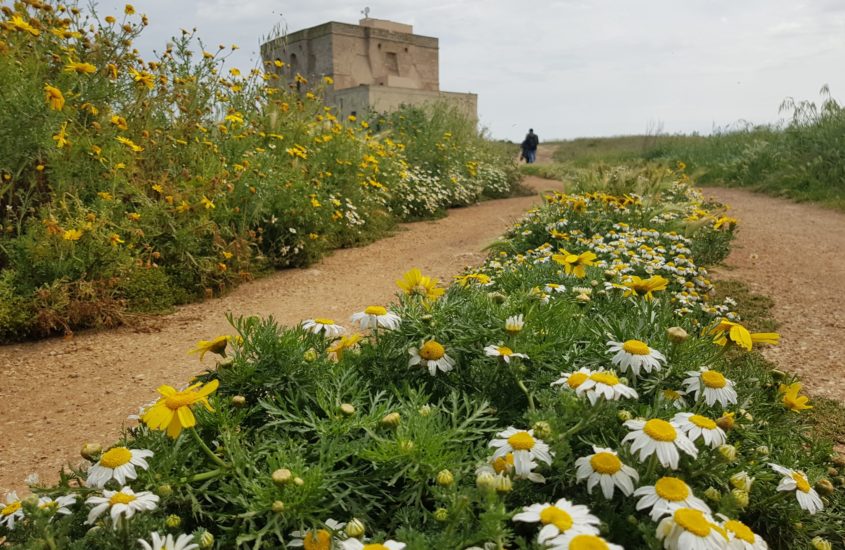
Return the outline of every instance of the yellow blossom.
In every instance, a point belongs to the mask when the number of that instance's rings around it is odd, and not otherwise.
[[[218,388],[219,380],[213,380],[203,386],[201,383],[193,384],[181,392],[168,385],[163,385],[156,389],[163,396],[151,408],[142,415],[141,420],[152,430],[166,430],[168,436],[174,439],[179,436],[182,430],[186,428],[193,428],[196,424],[196,420],[191,408],[196,404],[201,404],[210,412],[214,411],[208,400],[208,396]]]
[[[362,334],[354,334],[347,336],[343,336],[328,347],[327,352],[334,355],[338,361],[340,360],[346,350],[354,348],[362,338]]]
[[[235,337],[224,335],[215,338],[209,341],[201,340],[196,344],[194,348],[188,352],[190,354],[195,353],[199,353],[201,362],[203,360],[204,356],[208,351],[219,355],[225,358],[226,356],[226,348],[229,342],[236,338]]]
[[[44,87],[45,96],[45,100],[52,110],[61,111],[65,103],[65,99],[61,91],[57,88],[46,83]]]
[[[127,122],[124,117],[117,115],[113,115],[110,119],[111,124],[115,126],[121,130],[127,130],[128,126]]]
[[[116,246],[125,242],[120,236],[120,235],[116,233],[112,233],[109,238],[111,246]]]
[[[75,241],[79,240],[83,235],[82,231],[75,229],[71,229],[65,231],[63,235],[63,240]]]
[[[633,296],[642,296],[648,301],[653,300],[653,292],[662,291],[666,290],[669,281],[660,275],[656,275],[646,279],[642,279],[637,276],[629,276],[622,283],[627,289],[624,294],[624,297]]]
[[[64,69],[65,72],[75,72],[79,74],[93,74],[96,72],[96,68],[93,64],[82,62],[69,62]]]
[[[130,139],[123,137],[116,137],[115,139],[122,144],[127,146],[134,152],[143,152],[144,148],[141,146],[136,144]]]
[[[209,199],[205,196],[204,195],[201,199],[201,201],[202,205],[207,209],[212,209],[216,208],[215,204]]]
[[[798,394],[801,390],[803,384],[796,382],[787,386],[782,384],[779,387],[779,393],[783,394],[781,402],[784,406],[791,411],[796,412],[800,412],[807,409],[812,409],[813,407],[807,404],[810,399],[806,396],[799,396]]]
[[[396,281],[396,285],[408,295],[413,296],[420,296],[430,300],[434,300],[440,297],[444,294],[445,290],[437,287],[439,280],[428,276],[423,276],[421,272],[418,268],[413,268],[404,274],[402,278]]]
[[[551,257],[554,261],[564,266],[567,275],[572,274],[579,278],[584,278],[586,275],[586,267],[595,265],[594,261],[597,257],[595,253],[588,251],[578,255],[562,250],[560,254],[555,254]]]
[[[127,15],[132,15],[136,13],[134,6],[130,4],[126,4],[124,8],[124,13]]]
[[[67,137],[66,131],[68,122],[64,122],[61,127],[58,133],[52,136],[52,139],[56,141],[57,148],[62,148],[71,144]]]
[[[710,332],[715,336],[714,343],[724,346],[729,340],[751,352],[753,344],[766,344],[777,345],[779,342],[779,334],[775,333],[751,333],[744,327],[737,323],[722,319]]]

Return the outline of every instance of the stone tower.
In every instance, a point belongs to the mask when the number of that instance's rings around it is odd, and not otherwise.
[[[261,54],[265,64],[278,59],[285,63],[286,76],[292,78],[298,73],[310,81],[316,81],[325,76],[331,77],[334,83],[326,88],[326,101],[337,109],[340,115],[363,114],[369,111],[381,112],[393,110],[403,104],[415,105],[444,100],[454,104],[473,118],[477,120],[477,94],[445,92],[439,90],[439,46],[437,38],[413,34],[412,25],[365,17],[357,25],[335,22],[331,22],[292,33],[267,42],[261,46]]]

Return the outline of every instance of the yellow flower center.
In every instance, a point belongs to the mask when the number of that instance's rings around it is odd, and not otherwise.
[[[497,348],[500,356],[509,356],[513,354],[513,350],[508,347],[504,346],[501,346]]]
[[[700,376],[701,380],[706,387],[719,389],[725,387],[727,383],[725,377],[721,373],[711,370],[707,370],[702,372]]]
[[[729,520],[723,525],[726,529],[734,533],[737,538],[751,544],[755,543],[755,536],[752,530],[743,523],[736,520]]]
[[[711,430],[716,429],[717,426],[716,422],[711,419],[704,416],[698,415],[693,415],[689,417],[689,421],[693,424],[701,428]]]
[[[513,453],[508,453],[503,457],[496,458],[492,463],[492,466],[497,473],[501,473],[509,470],[513,467],[514,461]]]
[[[810,486],[806,477],[798,472],[794,472],[790,475],[797,485],[797,489],[807,494],[810,490]]]
[[[700,537],[706,537],[710,532],[712,526],[701,511],[687,508],[682,508],[675,511],[674,516],[675,522],[686,530]]]
[[[570,388],[575,389],[580,386],[583,382],[587,380],[589,376],[585,373],[581,372],[575,372],[568,377],[567,382]]]
[[[1,511],[0,509],[0,515],[7,516],[11,515],[19,510],[22,506],[21,500],[17,500],[5,506]]]
[[[126,464],[129,463],[132,457],[131,452],[126,447],[116,447],[103,454],[99,462],[102,467],[113,469]]]
[[[682,395],[678,391],[669,389],[662,390],[662,393],[664,398],[668,400],[673,401],[680,399]]]
[[[658,496],[665,500],[673,502],[680,502],[686,500],[690,494],[690,490],[686,483],[679,479],[674,477],[662,477],[654,484],[655,491]]]
[[[613,386],[618,384],[620,379],[611,373],[607,372],[598,372],[590,375],[590,379],[598,383],[604,384],[609,386]]]
[[[608,550],[609,548],[606,542],[599,537],[594,535],[581,534],[572,538],[568,545],[569,550]]]
[[[363,545],[363,550],[390,550],[388,547],[382,544],[378,543],[374,544],[371,544]]]
[[[557,527],[560,532],[564,532],[571,528],[573,524],[573,519],[567,512],[555,506],[550,506],[543,509],[540,513],[540,521],[545,525],[551,524]]]
[[[331,536],[329,532],[323,529],[316,531],[309,531],[305,536],[303,540],[303,546],[305,550],[331,550]]]
[[[410,288],[410,293],[415,295],[424,296],[428,294],[429,290],[427,287],[421,284],[418,284]]]
[[[533,448],[535,444],[535,440],[527,431],[521,431],[509,437],[507,441],[514,450],[529,450]]]
[[[618,457],[612,453],[606,452],[601,452],[593,455],[590,460],[590,464],[593,470],[597,473],[611,475],[616,473],[621,470],[622,464]]]
[[[56,510],[58,507],[58,502],[54,501],[55,500],[51,500],[46,502],[38,504],[38,508],[44,510]]]
[[[638,340],[628,340],[623,343],[623,350],[630,354],[637,355],[649,355],[651,350],[646,343]]]
[[[420,349],[419,352],[420,357],[426,360],[437,360],[442,358],[445,353],[444,347],[433,339],[424,343]]]
[[[128,494],[121,492],[116,492],[109,500],[110,505],[113,506],[117,504],[129,504],[138,498],[134,495]]]
[[[334,321],[332,319],[322,318],[315,318],[314,321],[315,323],[323,325],[333,325]]]
[[[368,315],[372,315],[381,316],[386,315],[387,311],[385,307],[379,306],[368,306],[363,312]]]
[[[197,400],[196,393],[192,391],[181,391],[183,392],[178,392],[164,399],[165,405],[172,410],[176,410],[182,407],[194,404]]]
[[[643,428],[643,432],[653,439],[658,441],[667,442],[675,441],[677,435],[675,428],[667,421],[659,419],[652,419],[647,421]]]

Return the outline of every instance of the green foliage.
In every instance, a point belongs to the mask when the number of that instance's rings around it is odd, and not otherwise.
[[[195,55],[202,42],[188,31],[173,39],[154,60],[142,60],[132,45],[148,22],[132,10],[120,22],[70,4],[52,1],[5,4],[0,25],[0,215],[0,268],[28,274],[7,281],[39,320],[34,331],[16,331],[14,324],[0,326],[4,340],[122,322],[124,307],[138,311],[166,310],[175,303],[221,292],[270,269],[308,265],[333,248],[361,245],[387,234],[398,221],[440,216],[448,207],[511,194],[517,184],[512,160],[478,133],[475,122],[446,106],[407,108],[378,121],[339,120],[321,101],[322,83],[310,83],[275,63],[244,73],[227,66],[227,49]],[[107,316],[82,311],[81,296],[102,299]],[[151,300],[148,291],[165,284],[173,288]]]
[[[216,548],[289,548],[309,530],[324,529],[337,543],[347,535],[333,520],[360,522],[369,541],[400,540],[411,550],[438,548],[539,548],[536,524],[512,520],[526,506],[566,499],[587,506],[600,521],[602,537],[628,548],[662,548],[655,521],[617,488],[609,500],[577,479],[575,461],[607,446],[639,474],[638,486],[652,486],[661,476],[679,476],[717,512],[744,522],[776,549],[805,548],[816,535],[842,545],[845,500],[841,486],[823,493],[824,509],[812,516],[801,509],[793,491],[777,491],[781,479],[768,462],[803,471],[821,492],[832,467],[830,442],[819,438],[805,414],[786,409],[780,383],[789,383],[754,351],[716,344],[710,330],[719,320],[740,318],[729,300],[715,302],[705,269],[691,260],[690,244],[707,233],[730,233],[681,172],[649,169],[627,183],[647,191],[614,196],[604,191],[549,196],[546,203],[513,227],[478,271],[463,274],[438,300],[427,300],[411,286],[389,309],[402,320],[395,329],[375,328],[355,344],[307,328],[281,328],[271,319],[230,319],[235,333],[215,351],[225,357],[195,380],[197,386],[220,383],[208,410],[198,403],[192,408],[198,423],[173,439],[143,423],[128,431],[120,445],[153,451],[148,468],[136,467],[137,478],[128,481],[136,491],[151,491],[160,498],[155,508],[117,525],[104,513],[92,526],[83,524],[92,506],[83,502],[101,490],[84,486],[86,472],[73,471],[57,487],[32,487],[40,495],[76,494],[68,515],[52,518],[27,503],[14,528],[0,531],[13,544],[36,546],[47,540],[61,540],[61,548],[124,549],[153,531],[190,533],[197,542],[204,532],[213,534]],[[695,456],[682,455],[676,470],[661,464],[656,457],[641,459],[623,439],[632,431],[627,419],[672,419],[681,410],[720,420],[729,447],[696,442]],[[608,342],[637,339],[666,355],[665,365],[649,372],[616,371],[622,383],[637,391],[636,398],[590,400],[559,378],[584,368],[593,372],[612,367]],[[550,447],[551,463],[535,458],[529,479],[492,455],[508,427],[528,431]],[[733,382],[737,398],[709,403],[689,390],[687,379],[705,365]],[[451,370],[420,366],[410,359],[433,339],[455,363]],[[650,296],[634,289],[633,277],[666,279]],[[579,185],[622,186],[620,174],[604,174]],[[743,494],[731,477],[745,473],[755,479]],[[570,264],[587,253],[596,254],[579,273]],[[167,527],[168,516],[175,516],[179,527]],[[118,490],[117,481],[108,481],[106,490]],[[690,222],[696,231],[683,236]]]

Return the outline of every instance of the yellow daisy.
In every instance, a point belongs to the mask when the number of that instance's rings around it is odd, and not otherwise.
[[[163,385],[156,389],[163,396],[151,408],[144,413],[141,419],[152,430],[166,430],[169,437],[176,439],[184,428],[190,428],[196,426],[196,419],[190,407],[198,403],[203,405],[208,411],[213,412],[214,410],[209,403],[208,396],[218,388],[220,382],[215,379],[204,385],[200,383],[194,384],[184,390],[179,391],[168,385]]]

